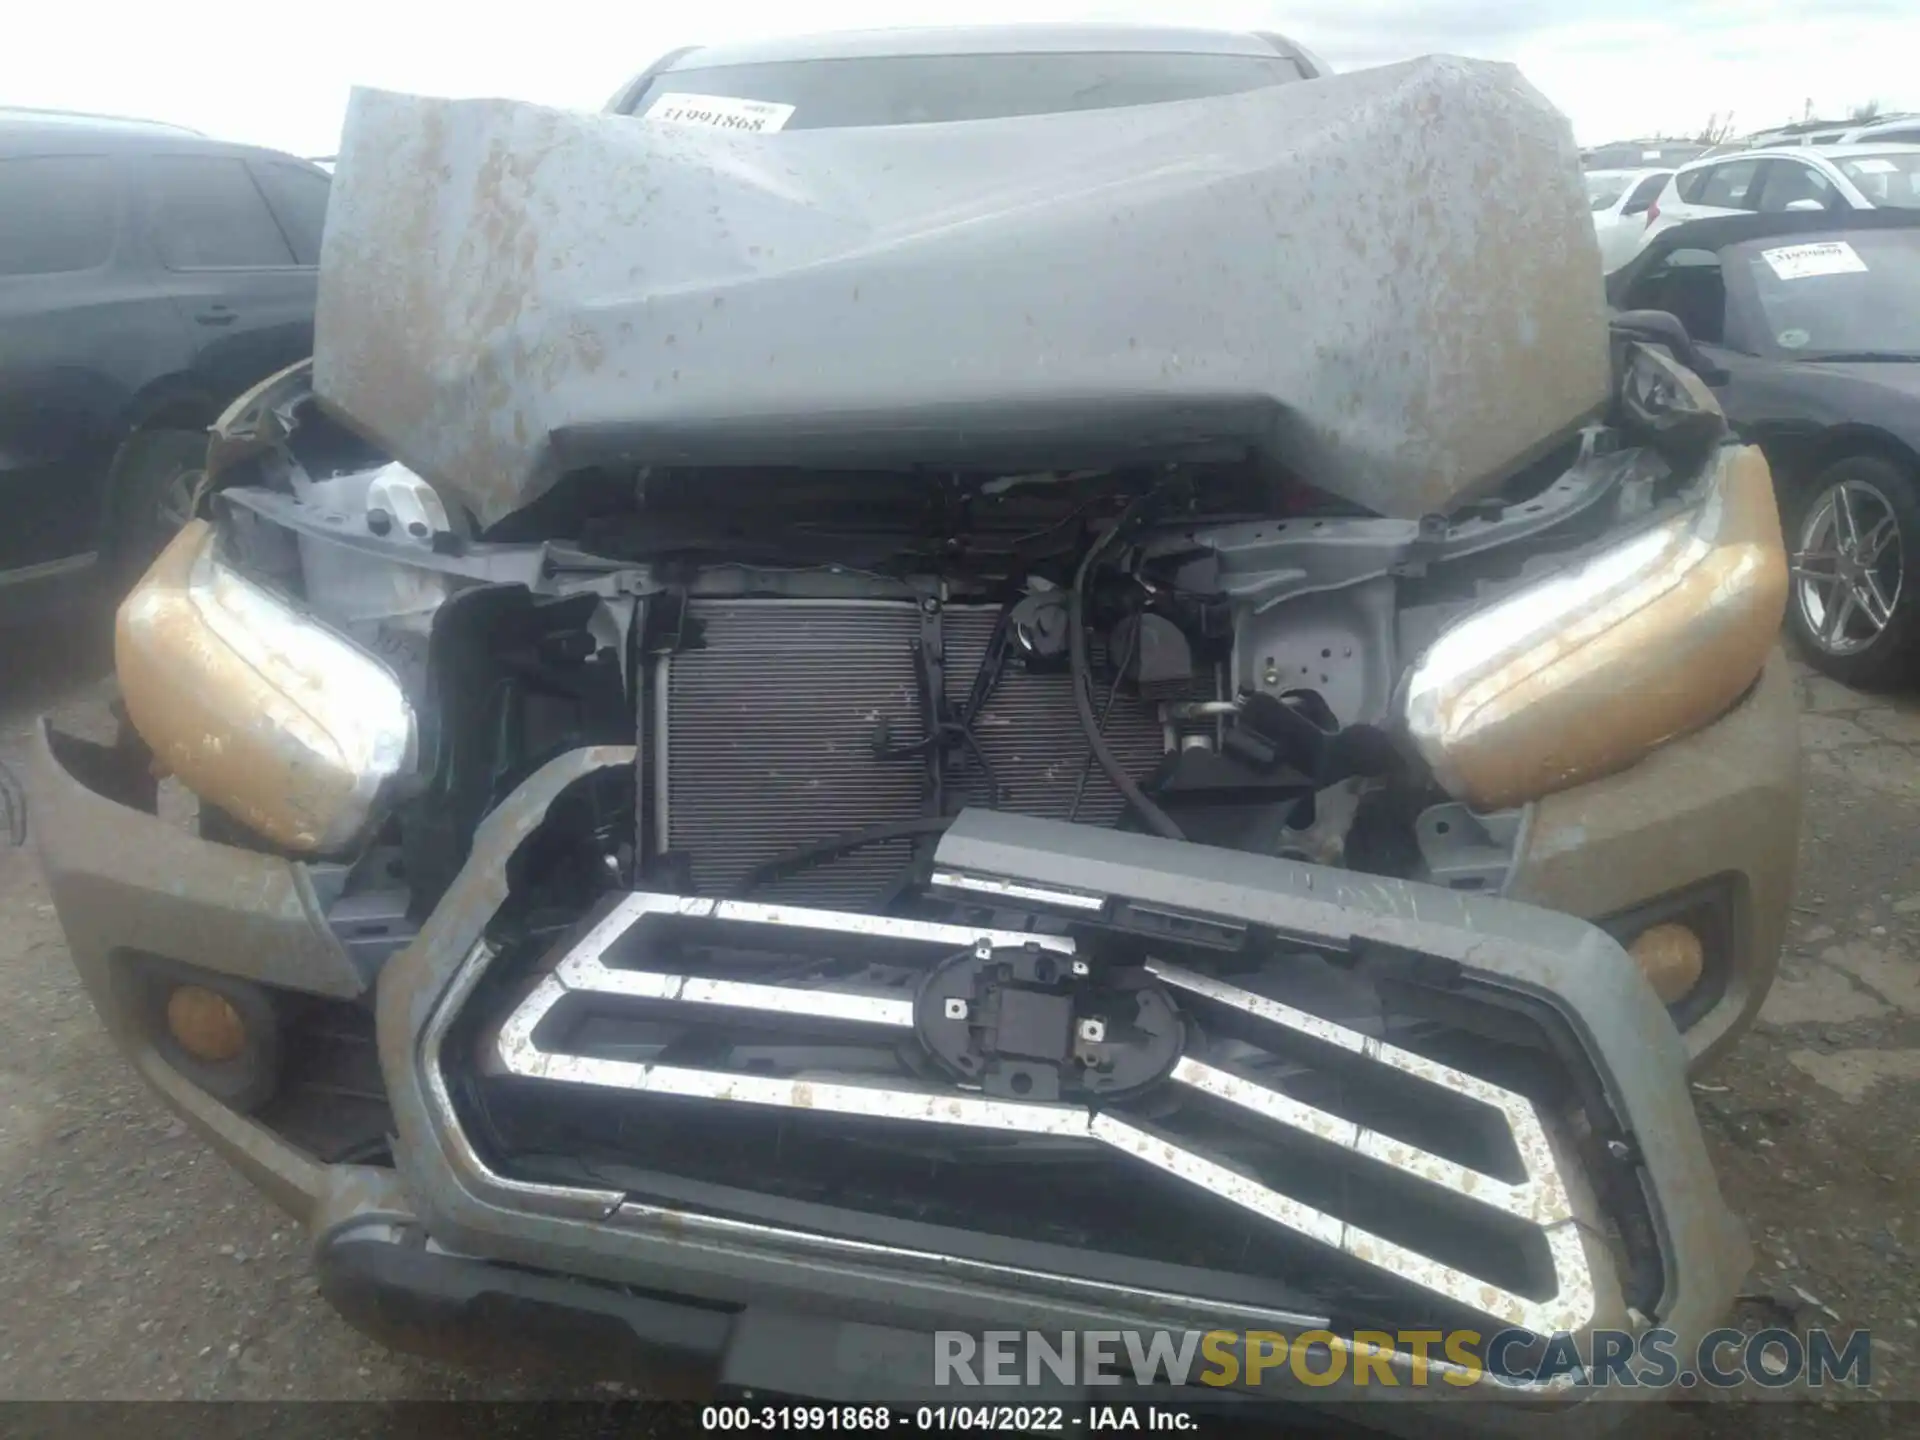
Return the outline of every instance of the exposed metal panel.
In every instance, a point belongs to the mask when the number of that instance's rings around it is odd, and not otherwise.
[[[666,673],[669,849],[690,853],[697,893],[725,894],[756,865],[799,845],[925,814],[926,770],[922,759],[879,760],[874,752],[884,724],[890,746],[907,746],[922,738],[911,646],[921,633],[921,617],[911,603],[877,601],[699,600],[689,610],[702,629],[703,647],[678,653]],[[1028,674],[1016,665],[1009,668],[973,726],[1009,810],[1060,819],[1069,816],[1083,767],[1089,769],[1078,817],[1104,827],[1119,819],[1121,799],[1097,766],[1089,767],[1066,673]],[[764,897],[859,905],[878,897],[911,857],[908,841],[870,847],[759,891]],[[992,607],[949,607],[943,618],[949,702],[962,705],[989,643],[999,612]],[[1145,775],[1160,760],[1164,745],[1155,709],[1123,698],[1114,705],[1106,727],[1110,745],[1130,772]],[[987,796],[976,767],[959,771],[965,795],[980,804]]]

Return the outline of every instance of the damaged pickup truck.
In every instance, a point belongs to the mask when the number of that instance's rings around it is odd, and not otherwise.
[[[1774,648],[1787,572],[1765,461],[1731,439],[1710,393],[1631,321],[1608,328],[1569,128],[1509,67],[1440,59],[1317,79],[1261,38],[1138,30],[861,36],[675,57],[601,115],[359,92],[351,103],[325,237],[315,359],[240,400],[216,429],[197,514],[118,612],[119,742],[42,732],[38,844],[77,967],[132,1063],[222,1154],[311,1227],[324,1294],[395,1344],[539,1347],[764,1390],[873,1401],[933,1396],[933,1331],[1004,1329],[1703,1331],[1719,1323],[1747,1263],[1690,1108],[1687,1075],[1744,1029],[1771,982],[1791,888],[1800,792],[1795,700]],[[925,114],[944,92],[911,67],[958,56],[1023,77],[1005,113]],[[1578,1393],[1516,1381],[1471,1387],[1529,1426]],[[156,774],[198,796],[197,834],[156,815]],[[1530,208],[1490,220],[1478,198],[1494,170]]]

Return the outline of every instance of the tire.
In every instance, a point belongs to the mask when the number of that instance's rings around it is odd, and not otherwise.
[[[1843,684],[1869,690],[1894,685],[1914,672],[1920,654],[1920,473],[1878,455],[1857,455],[1832,463],[1800,492],[1785,537],[1792,567],[1787,610],[1788,625],[1800,650],[1815,667]]]
[[[121,447],[112,466],[112,553],[115,569],[123,586],[135,582],[190,517],[193,497],[206,465],[208,438],[204,432],[154,429],[135,432]]]

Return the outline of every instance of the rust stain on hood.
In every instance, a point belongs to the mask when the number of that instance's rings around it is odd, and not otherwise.
[[[1201,447],[1243,446],[1376,513],[1413,518],[1495,484],[1601,408],[1609,379],[1600,267],[1569,126],[1509,65],[1433,58],[1317,81],[1178,103],[960,123],[740,134],[494,101],[447,101],[357,90],[349,108],[323,249],[314,377],[321,402],[489,524],[526,505],[570,469],[591,464],[1045,467],[1173,458]],[[1524,207],[1489,210],[1488,193],[1525,195]]]

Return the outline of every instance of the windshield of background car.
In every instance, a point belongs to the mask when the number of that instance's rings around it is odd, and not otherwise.
[[[1920,209],[1920,148],[1910,152],[1845,158],[1835,157],[1831,160],[1876,208]]]
[[[1746,268],[1769,337],[1783,351],[1800,358],[1816,359],[1827,353],[1920,354],[1920,226],[1913,229],[1852,232],[1841,238],[1793,240],[1780,237],[1746,243],[1728,251],[1728,262]]]
[[[666,96],[688,95],[792,109],[777,127],[792,130],[962,121],[1142,105],[1231,94],[1303,78],[1298,66],[1282,55],[1131,52],[1109,53],[1049,53],[863,57],[675,68],[654,77],[628,112],[643,118]]]
[[[1618,201],[1627,188],[1632,177],[1624,175],[1605,175],[1590,173],[1585,177],[1591,210],[1596,212],[1608,209]]]

